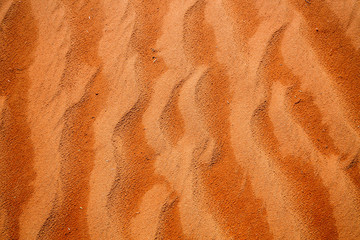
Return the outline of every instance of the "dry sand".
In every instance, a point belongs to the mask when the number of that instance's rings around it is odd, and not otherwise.
[[[172,0],[0,0],[0,239],[360,239],[360,2],[356,0]]]

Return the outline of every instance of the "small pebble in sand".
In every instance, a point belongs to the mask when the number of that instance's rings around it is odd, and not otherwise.
[[[91,19],[90,15],[89,18],[90,19]]]
[[[70,231],[70,228],[67,229]]]

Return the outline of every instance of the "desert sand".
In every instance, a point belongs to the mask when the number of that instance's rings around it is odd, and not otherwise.
[[[353,0],[103,0],[0,0],[0,239],[264,239],[360,239],[360,1]]]

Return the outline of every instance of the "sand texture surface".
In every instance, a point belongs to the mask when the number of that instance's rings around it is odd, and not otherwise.
[[[0,239],[81,239],[122,239],[129,240],[166,239],[345,239],[360,240],[360,0],[69,0],[0,0]]]

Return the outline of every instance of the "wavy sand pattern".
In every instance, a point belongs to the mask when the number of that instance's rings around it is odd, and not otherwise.
[[[360,19],[360,3],[355,0],[336,1],[320,0],[251,1],[247,0],[164,0],[130,0],[124,1],[102,0],[81,1],[69,0],[5,0],[0,2],[0,190],[0,239],[360,239],[360,231]]]

